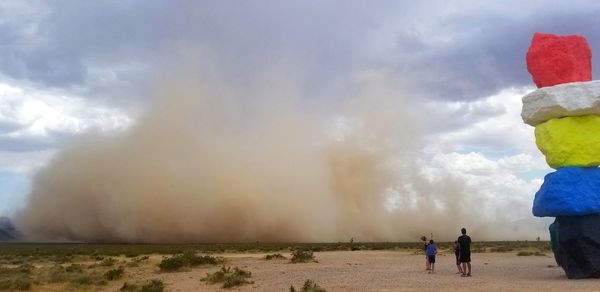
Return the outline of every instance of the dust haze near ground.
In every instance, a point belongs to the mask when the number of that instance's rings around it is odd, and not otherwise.
[[[483,202],[464,190],[463,183],[448,173],[434,178],[425,174],[418,159],[427,125],[417,98],[403,88],[400,81],[388,78],[384,72],[358,72],[353,83],[355,95],[340,98],[339,105],[322,108],[304,96],[299,76],[260,71],[250,86],[231,86],[223,76],[186,65],[167,69],[155,83],[154,104],[144,112],[128,130],[113,135],[89,134],[57,155],[48,166],[37,173],[26,207],[15,217],[16,225],[32,240],[75,240],[109,242],[155,242],[346,241],[351,238],[364,241],[416,241],[420,235],[435,232],[436,238],[450,240],[455,238],[462,224],[477,234],[477,240],[518,238],[529,231],[515,230],[504,223],[511,219],[507,212],[486,213]]]

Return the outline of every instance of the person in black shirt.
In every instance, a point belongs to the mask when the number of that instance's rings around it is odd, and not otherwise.
[[[461,231],[462,235],[458,237],[457,241],[459,246],[459,259],[462,265],[462,270],[463,274],[460,276],[467,277],[471,277],[471,266],[470,249],[471,239],[466,233],[466,229],[462,227]]]

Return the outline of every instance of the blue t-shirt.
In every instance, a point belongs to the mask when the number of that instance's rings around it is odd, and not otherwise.
[[[436,244],[430,244],[427,246],[427,250],[426,252],[428,256],[431,256],[436,254],[437,250],[436,246],[434,245]]]

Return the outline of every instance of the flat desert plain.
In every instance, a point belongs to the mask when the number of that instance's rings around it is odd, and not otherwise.
[[[281,253],[288,259],[265,260],[266,253],[244,253],[218,254],[226,259],[225,266],[236,267],[252,272],[250,279],[253,283],[226,289],[222,288],[222,284],[209,284],[201,280],[208,273],[213,273],[219,270],[221,266],[204,266],[189,268],[175,272],[161,272],[157,266],[163,257],[159,255],[153,255],[141,266],[134,268],[127,268],[122,278],[102,286],[88,287],[92,291],[118,291],[124,282],[137,283],[154,279],[159,279],[164,283],[165,291],[289,291],[292,284],[299,292],[306,279],[311,279],[326,291],[598,291],[600,287],[600,279],[569,280],[551,256],[518,256],[514,253],[473,253],[472,258],[472,277],[460,277],[457,273],[454,255],[449,253],[438,254],[434,275],[426,272],[424,265],[424,256],[414,252],[386,250],[383,251],[336,251],[318,252],[314,254],[318,262],[300,263],[289,263],[290,253]],[[50,285],[32,286],[32,291],[57,291],[71,288],[67,285]],[[127,260],[122,255],[119,260]]]

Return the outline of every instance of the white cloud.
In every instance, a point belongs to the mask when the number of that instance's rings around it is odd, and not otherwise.
[[[458,181],[463,188],[461,196],[467,201],[477,202],[477,208],[484,213],[502,220],[509,220],[506,224],[514,224],[513,229],[530,230],[538,230],[543,238],[548,219],[533,218],[531,210],[534,195],[543,182],[543,175],[552,171],[544,161],[544,157],[535,146],[534,128],[524,124],[520,116],[521,106],[521,97],[533,88],[508,88],[499,93],[477,101],[469,102],[435,102],[435,106],[427,105],[436,110],[433,118],[454,124],[430,134],[428,144],[424,149],[420,163],[423,174],[432,183],[448,178]]]
[[[15,130],[2,133],[0,137],[6,137],[16,139],[30,137],[50,137],[53,133],[70,134],[78,134],[90,130],[97,130],[105,132],[125,129],[132,121],[129,116],[117,109],[95,104],[92,100],[52,92],[47,90],[43,91],[32,88],[18,87],[4,83],[0,83],[0,122],[18,125]]]

